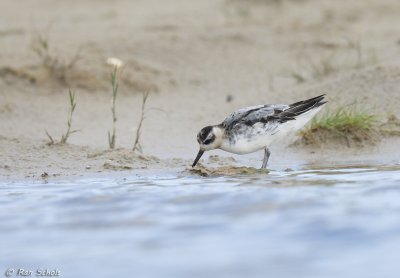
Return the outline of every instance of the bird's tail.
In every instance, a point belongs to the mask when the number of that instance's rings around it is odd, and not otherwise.
[[[302,101],[297,102],[289,105],[289,108],[288,108],[281,113],[281,116],[285,116],[289,118],[296,118],[296,116],[298,116],[311,110],[319,107],[325,104],[327,102],[325,101],[324,100],[325,94],[319,96]]]
[[[298,102],[292,104],[285,110],[279,114],[279,119],[281,123],[287,123],[286,128],[287,133],[296,132],[305,126],[320,110],[325,103],[324,98],[325,95],[321,95],[316,97],[306,100]]]

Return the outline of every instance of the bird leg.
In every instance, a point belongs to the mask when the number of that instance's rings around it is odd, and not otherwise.
[[[264,156],[262,166],[261,168],[264,169],[266,168],[270,155],[270,152],[268,148],[266,148],[268,147],[264,148]]]

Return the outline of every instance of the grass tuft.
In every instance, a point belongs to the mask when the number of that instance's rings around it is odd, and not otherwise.
[[[111,73],[112,96],[111,113],[112,111],[112,133],[108,132],[108,140],[110,149],[114,149],[115,148],[116,140],[116,124],[117,120],[116,113],[116,101],[118,89],[118,84],[117,77],[118,67],[116,66],[115,65]]]
[[[73,114],[76,108],[77,102],[75,96],[75,92],[73,92],[70,88],[69,91],[69,106],[70,104],[69,113],[67,119],[67,128],[66,132],[62,135],[59,144],[63,144],[67,143],[67,141],[70,135],[74,133],[78,132],[78,130],[72,130],[72,122]],[[47,130],[45,130],[46,136],[47,136],[49,140],[48,145],[52,145],[56,143],[52,136],[51,136]]]
[[[344,143],[349,147],[356,145],[357,146],[363,146],[365,142],[376,143],[380,137],[378,125],[378,116],[366,112],[341,108],[334,112],[325,114],[322,118],[313,120],[309,128],[305,129],[300,132],[301,140],[307,145],[319,145],[331,142]]]
[[[356,111],[342,108],[331,114],[328,113],[319,120],[314,120],[312,123],[311,128],[318,128],[333,129],[346,130],[354,128],[365,129],[369,129],[373,128],[377,122],[377,116],[364,112]]]
[[[45,35],[37,33],[33,39],[32,38],[31,47],[32,51],[36,54],[41,61],[42,66],[47,69],[51,76],[63,84],[68,85],[68,74],[76,64],[81,58],[80,54],[82,49],[83,48],[78,48],[74,56],[68,61],[64,61],[52,53],[49,41],[49,38]]]
[[[66,133],[62,135],[60,142],[62,144],[66,143],[68,139],[71,134],[77,132],[77,130],[71,130],[72,124],[72,120],[73,114],[75,110],[77,103],[75,97],[75,92],[72,92],[71,88],[70,90],[69,88],[69,93],[70,109],[67,121],[67,129]]]
[[[142,125],[145,118],[146,106],[147,100],[149,96],[149,92],[148,91],[144,93],[143,93],[141,109],[141,115],[138,126],[136,130],[136,135],[134,145],[132,150],[133,152],[138,151],[141,153],[142,152],[142,148],[140,143],[141,131]]]

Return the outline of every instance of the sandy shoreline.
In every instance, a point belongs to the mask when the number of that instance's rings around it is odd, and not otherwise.
[[[2,152],[2,160],[0,164],[0,180],[41,180],[91,177],[95,176],[114,175],[119,177],[137,175],[171,175],[175,176],[202,175],[203,170],[192,172],[191,164],[194,159],[170,158],[161,159],[154,156],[135,154],[129,149],[120,148],[113,150],[85,147],[70,144],[49,146],[44,142],[29,142],[19,139],[8,139],[1,137],[0,142],[0,148]],[[400,142],[398,138],[384,139],[380,144],[366,148],[348,148],[340,150],[308,147],[303,148],[293,147],[284,147],[272,148],[272,154],[268,169],[281,171],[319,168],[333,169],[344,167],[378,167],[382,165],[400,165],[400,152],[395,148]],[[199,164],[201,169],[208,169],[212,176],[213,170],[217,176],[223,173],[227,175],[238,175],[243,174],[243,167],[248,167],[249,173],[257,170],[261,164],[262,156],[261,152],[240,156],[235,156],[219,151],[214,151],[206,154]]]
[[[368,110],[384,119],[391,114],[400,116],[400,47],[398,33],[400,5],[394,0],[370,1],[366,4],[341,1],[284,1],[280,4],[257,0],[245,5],[240,1],[189,1],[175,0],[166,5],[156,1],[117,1],[113,4],[106,1],[94,2],[90,0],[52,2],[42,0],[26,3],[23,10],[13,0],[4,0],[0,6],[0,176],[9,179],[40,177],[45,172],[54,177],[142,169],[176,169],[177,173],[185,170],[197,151],[196,133],[203,126],[220,122],[229,113],[239,108],[260,103],[290,103],[325,92],[329,101],[328,110],[349,104]],[[271,167],[281,168],[287,163],[289,168],[317,161],[349,161],[356,156],[359,162],[396,163],[400,153],[396,147],[397,139],[387,139],[377,146],[356,150],[344,148],[340,151],[321,149],[315,150],[296,148],[287,148],[285,143],[275,147],[285,158],[271,156]],[[111,128],[109,68],[105,63],[106,57],[118,57],[125,62],[117,104],[117,150],[108,152],[107,133]],[[78,130],[65,146],[46,146],[45,129],[58,139],[66,128],[69,87],[76,91],[78,104],[73,120],[73,128]],[[131,152],[140,113],[141,94],[145,89],[151,92],[142,133],[143,156],[135,156]],[[44,66],[43,58],[33,51],[32,44],[37,42],[38,34],[48,40],[50,56],[57,61],[57,71],[53,72]],[[234,165],[258,167],[261,154],[239,157],[217,151],[209,154],[235,158]],[[64,69],[80,48],[80,57],[72,68]],[[225,165],[232,165],[228,158]]]

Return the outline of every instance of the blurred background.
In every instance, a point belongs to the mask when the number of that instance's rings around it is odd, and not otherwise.
[[[187,1],[181,0],[159,1],[154,0],[116,1],[52,1],[40,0],[19,2],[4,0],[0,4],[0,98],[1,127],[3,136],[25,138],[36,141],[47,140],[44,129],[55,136],[64,132],[68,106],[68,88],[76,91],[78,104],[75,112],[74,128],[80,130],[68,140],[73,144],[107,148],[107,130],[111,128],[110,102],[111,94],[110,75],[111,67],[105,63],[108,57],[118,58],[124,63],[117,100],[118,132],[117,146],[129,148],[133,145],[135,129],[140,115],[140,104],[143,91],[150,91],[149,108],[143,130],[143,148],[149,154],[165,157],[189,156],[195,148],[195,133],[205,125],[219,123],[229,113],[241,107],[263,103],[289,103],[325,92],[330,100],[330,108],[356,102],[384,117],[388,113],[398,113],[399,97],[399,67],[400,38],[398,33],[400,4],[393,0],[376,1],[372,0],[351,2],[345,1],[303,0],[233,0]],[[169,134],[160,141],[157,134]]]
[[[62,277],[288,277],[399,277],[398,254],[400,244],[399,191],[400,41],[400,2],[396,0],[201,0],[0,0],[0,200],[3,206],[0,215],[0,270],[24,268],[35,271],[39,267],[61,270]],[[391,122],[398,130],[384,133],[376,120],[373,127],[367,126],[368,138],[357,137],[354,145],[342,141],[317,147],[282,143],[272,150],[268,175],[243,166],[260,167],[262,154],[235,156],[218,151],[205,155],[201,163],[206,166],[193,171],[188,168],[198,150],[196,134],[204,126],[220,123],[229,113],[245,106],[273,103],[292,103],[323,93],[329,101],[321,115],[344,107],[366,111],[367,118]],[[115,147],[111,150],[109,140],[115,126]],[[222,172],[214,172],[210,165],[222,168]],[[148,100],[143,104],[143,95],[148,92]],[[117,70],[109,61],[120,64]],[[134,143],[140,133],[139,145]],[[142,147],[133,152],[134,145]]]

